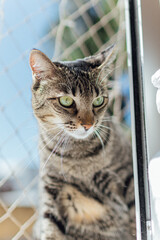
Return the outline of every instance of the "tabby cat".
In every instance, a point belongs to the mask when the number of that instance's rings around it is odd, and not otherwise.
[[[39,216],[36,224],[35,239],[48,240],[132,240],[136,238],[133,233],[134,217],[134,193],[131,150],[130,144],[124,135],[119,126],[112,121],[107,112],[109,97],[107,77],[112,70],[113,62],[115,58],[115,51],[113,45],[97,55],[74,61],[53,62],[44,54],[40,50],[33,49],[30,56],[30,65],[33,73],[32,102],[34,113],[38,121],[39,127],[40,141],[39,145],[41,162],[40,167],[40,189]]]

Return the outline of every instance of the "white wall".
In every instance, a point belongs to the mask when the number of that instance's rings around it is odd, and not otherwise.
[[[146,119],[147,135],[148,143],[148,148],[149,160],[160,150],[160,115],[157,111],[155,102],[156,98],[156,88],[154,88],[151,82],[151,77],[160,67],[160,5],[159,0],[141,0],[142,8],[142,12],[143,34],[143,41],[144,63],[144,81],[145,99]]]
[[[143,30],[143,44],[144,64],[143,66],[144,80],[145,116],[146,120],[147,142],[148,155],[149,163],[149,177],[150,189],[151,211],[151,235],[147,238],[154,240],[160,240],[160,158],[153,158],[157,152],[160,152],[160,115],[157,110],[156,105],[156,93],[157,89],[153,87],[151,81],[151,77],[160,67],[160,4],[159,0],[141,0],[141,5]],[[149,214],[149,208],[147,212]]]

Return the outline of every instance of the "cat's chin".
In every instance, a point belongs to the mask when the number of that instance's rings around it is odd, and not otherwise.
[[[87,131],[86,131],[83,129],[77,130],[73,132],[68,132],[69,135],[76,139],[83,139],[88,138],[94,131],[92,126],[91,129],[90,129]]]

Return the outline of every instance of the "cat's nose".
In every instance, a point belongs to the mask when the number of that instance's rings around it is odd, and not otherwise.
[[[83,124],[83,126],[86,131],[90,129],[93,125],[94,124]]]

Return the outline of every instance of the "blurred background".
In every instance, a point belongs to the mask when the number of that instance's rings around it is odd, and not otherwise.
[[[38,144],[38,130],[31,106],[31,88],[32,82],[31,71],[29,67],[29,54],[32,48],[37,48],[44,52],[49,57],[54,60],[72,60],[91,55],[105,48],[111,44],[116,43],[118,49],[118,53],[114,71],[110,80],[114,83],[110,94],[110,111],[116,120],[130,126],[129,91],[126,51],[124,7],[124,0],[85,0],[34,0],[30,1],[24,0],[0,0],[0,81],[1,85],[0,90],[0,240],[32,239],[31,234],[33,225],[36,219],[36,210],[38,199],[38,171],[39,167]]]

